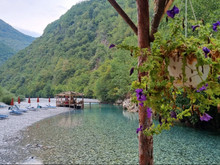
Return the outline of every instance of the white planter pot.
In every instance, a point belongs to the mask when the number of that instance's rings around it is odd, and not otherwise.
[[[170,63],[168,67],[169,75],[175,77],[174,86],[178,87],[183,86],[183,78],[181,67],[182,67],[182,59],[179,59],[178,63],[176,59],[175,63],[174,61],[171,57],[170,59]],[[185,65],[186,78],[188,79],[184,84],[186,86],[191,86],[196,87],[199,83],[203,82],[202,81],[200,77],[197,72],[198,71],[193,71],[193,73],[192,74],[192,70],[196,70],[195,64],[196,66],[197,62],[198,61],[194,61],[191,66],[189,63],[186,67]],[[203,75],[201,76],[204,81],[207,78],[210,68],[208,65],[204,65],[203,68]],[[181,80],[178,80],[178,76],[179,78],[181,74],[182,78]],[[199,67],[199,71],[202,72],[202,67]],[[191,83],[190,80],[190,76],[191,78]]]

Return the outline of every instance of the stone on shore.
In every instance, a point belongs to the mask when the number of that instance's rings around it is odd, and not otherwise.
[[[127,111],[131,112],[135,113],[133,112],[138,112],[138,106],[134,103],[131,102],[131,98],[127,98],[129,99],[125,99],[123,102],[123,108],[126,109],[127,109]]]

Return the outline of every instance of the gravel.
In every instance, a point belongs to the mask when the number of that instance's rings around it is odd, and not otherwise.
[[[39,108],[35,111],[29,110],[21,115],[13,115],[9,113],[10,111],[8,110],[9,106],[7,104],[5,108],[0,108],[0,114],[3,115],[8,115],[8,117],[9,118],[0,120],[0,163],[8,164],[12,163],[16,163],[11,159],[17,160],[17,155],[15,147],[15,143],[19,142],[21,139],[21,131],[28,129],[31,125],[39,121],[52,116],[67,112],[74,110],[67,107],[60,107],[44,109]],[[35,107],[35,108],[39,105],[43,107],[45,107],[49,104],[48,99],[44,98],[40,98],[40,102],[38,104],[37,102],[37,98],[31,98],[31,104],[28,103],[28,99],[27,99],[20,104],[20,109],[27,109],[26,107],[30,105],[31,107]],[[42,162],[32,157],[25,162],[21,163],[23,164],[42,164]],[[85,104],[88,104],[90,102],[99,102],[98,100],[94,99],[84,99]],[[52,106],[56,106],[56,99],[51,97],[50,102],[51,100],[50,105]],[[0,102],[0,105],[5,105],[4,103]],[[17,101],[13,104],[18,105]]]
[[[8,138],[16,137],[19,131],[26,128],[36,122],[49,117],[62,113],[69,111],[71,110],[69,108],[59,107],[47,109],[37,109],[36,111],[32,111],[30,110],[25,113],[24,113],[21,115],[13,115],[9,114],[8,106],[4,107],[6,108],[0,108],[0,114],[4,115],[8,115],[8,118],[6,119],[0,120],[0,131],[1,129],[0,138],[0,146],[2,146]],[[40,105],[45,107],[48,103],[48,99],[46,99],[40,98],[39,106]],[[24,102],[21,102],[20,107],[22,109],[26,109],[26,108],[29,104],[26,99]],[[32,98],[31,101],[31,106],[36,107],[37,107],[37,100],[36,98]],[[53,106],[57,105],[56,104],[56,99],[51,99],[50,105]],[[2,103],[0,103],[0,105],[5,105]],[[17,104],[16,101],[15,104]]]

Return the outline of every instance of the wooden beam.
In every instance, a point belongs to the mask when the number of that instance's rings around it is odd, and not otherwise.
[[[121,16],[132,29],[135,33],[137,35],[138,35],[138,31],[137,27],[128,16],[118,4],[115,0],[108,0],[109,2]]]
[[[170,7],[174,1],[175,0],[158,0],[156,6],[156,12],[152,21],[151,29],[150,40],[152,42],[153,42],[155,38],[154,39],[154,34],[158,31],[158,27],[163,17],[166,13],[167,11]]]
[[[84,95],[82,95],[82,109],[84,109]],[[91,103],[90,106],[91,108]]]
[[[166,3],[166,5],[163,16],[166,14],[167,10],[169,10],[170,6],[173,4],[174,0],[167,0]]]
[[[154,37],[154,32],[155,34],[158,30],[158,27],[160,23],[160,21],[163,19],[161,19],[164,13],[165,6],[166,2],[165,0],[158,0],[155,5],[156,5],[156,9],[155,14],[152,21],[151,30],[150,38],[151,42],[153,42],[155,38]]]

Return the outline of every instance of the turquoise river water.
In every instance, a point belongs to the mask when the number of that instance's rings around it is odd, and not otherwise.
[[[73,110],[68,113],[61,114],[38,122],[27,128],[27,130],[22,132],[22,139],[15,143],[18,147],[17,155],[17,160],[21,160],[30,157],[40,160],[45,164],[121,164],[138,164],[138,140],[136,132],[138,125],[138,114],[130,113],[124,110],[119,106],[102,105],[100,108],[98,104],[92,104],[91,108],[86,104],[84,110]],[[220,163],[220,135],[216,133],[197,130],[186,127],[174,126],[168,131],[164,131],[159,135],[154,136],[154,164],[216,164]],[[157,124],[159,122],[153,121]]]

